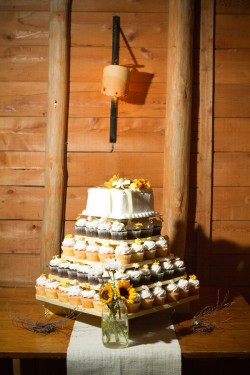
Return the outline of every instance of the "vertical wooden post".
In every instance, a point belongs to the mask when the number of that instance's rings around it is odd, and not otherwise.
[[[171,252],[183,258],[185,249],[187,218],[188,204],[189,178],[190,141],[191,125],[192,89],[193,17],[193,0],[169,0],[168,47],[167,70],[166,123],[164,154],[163,202],[163,216],[164,222],[163,231],[169,236]]]
[[[200,104],[199,102],[200,110],[199,133],[198,176],[199,176],[197,193],[198,197],[197,202],[198,203],[197,212],[198,230],[197,243],[198,247],[197,252],[197,268],[198,274],[202,276],[202,282],[208,282],[210,274],[210,263],[209,261],[210,255],[212,220],[212,164],[213,142],[213,88],[214,66],[214,1],[208,0],[201,0],[201,16],[200,39]]]
[[[48,273],[49,261],[53,255],[60,254],[60,249],[62,230],[62,226],[64,207],[65,181],[66,177],[65,172],[66,131],[67,127],[68,91],[68,86],[69,34],[69,22],[70,0],[50,0],[49,51],[48,93],[48,113],[46,133],[45,179],[45,187],[44,206],[40,264],[42,272]]]

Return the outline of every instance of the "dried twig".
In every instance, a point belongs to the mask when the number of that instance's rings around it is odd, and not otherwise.
[[[77,314],[73,311],[69,312],[71,313],[66,314],[64,318],[59,319],[52,321],[51,320],[51,315],[47,313],[45,313],[43,317],[39,318],[41,319],[36,321],[35,322],[30,319],[24,317],[16,316],[13,319],[13,323],[17,326],[36,333],[40,333],[46,335],[50,334],[50,333],[66,331],[68,329],[65,324],[71,319],[75,320],[79,314]]]
[[[219,319],[218,313],[219,311],[224,310],[231,306],[232,302],[228,302],[229,292],[227,292],[224,298],[221,303],[220,300],[219,292],[218,290],[217,299],[217,303],[213,306],[209,305],[204,308],[198,313],[194,316],[192,322],[191,327],[190,327],[192,332],[197,333],[209,333],[213,331],[214,329],[219,327],[219,323],[222,323],[227,321],[232,318],[231,317],[226,315],[225,314],[223,319]]]

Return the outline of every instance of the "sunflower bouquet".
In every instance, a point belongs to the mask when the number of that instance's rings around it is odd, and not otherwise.
[[[99,292],[100,298],[104,305],[102,316],[102,337],[104,346],[109,347],[128,347],[128,321],[126,304],[132,304],[136,296],[136,292],[128,280],[115,280],[115,271],[122,269],[122,264],[118,261],[111,259],[107,259],[105,263],[105,269],[109,274],[110,280],[102,286]]]

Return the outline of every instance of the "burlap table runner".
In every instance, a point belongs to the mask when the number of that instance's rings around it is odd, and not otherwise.
[[[165,311],[133,319],[129,321],[129,347],[124,349],[109,349],[104,347],[102,343],[101,328],[101,319],[97,317],[88,315],[87,321],[83,322],[76,321],[71,336],[67,354],[67,375],[121,375],[119,374],[152,375],[181,375],[181,352],[179,344],[175,334],[173,325],[169,324],[169,314]]]

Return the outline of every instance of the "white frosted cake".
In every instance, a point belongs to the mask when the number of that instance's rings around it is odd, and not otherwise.
[[[124,219],[139,218],[144,218],[159,215],[158,213],[154,211],[154,201],[153,190],[151,189],[147,180],[143,179],[132,180],[121,178],[115,176],[102,186],[91,188],[88,191],[88,195],[86,209],[81,213],[84,215],[94,216],[120,220]]]

